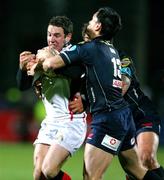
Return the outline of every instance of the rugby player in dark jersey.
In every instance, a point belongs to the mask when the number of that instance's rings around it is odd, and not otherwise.
[[[139,157],[142,163],[147,169],[152,170],[158,174],[158,175],[164,179],[164,172],[163,167],[161,167],[157,159],[157,151],[159,143],[160,124],[161,124],[159,115],[158,115],[157,111],[149,97],[145,95],[145,94],[140,87],[140,86],[135,70],[132,60],[129,56],[127,56],[125,52],[119,50],[119,54],[121,59],[122,65],[122,69],[121,69],[123,81],[125,82],[123,87],[123,91],[124,97],[129,104],[132,111],[133,116],[136,128],[136,132],[137,150]],[[123,167],[125,166],[122,163]],[[131,179],[130,177],[127,179]]]
[[[101,179],[107,168],[110,164],[114,156],[120,153],[126,162],[125,167],[129,169],[132,174],[138,179],[149,180],[151,179],[156,180],[162,179],[152,171],[148,171],[139,164],[138,158],[134,149],[135,139],[134,141],[135,131],[135,127],[133,121],[132,115],[127,103],[124,99],[122,95],[121,63],[120,62],[119,54],[110,41],[120,29],[121,25],[121,19],[117,12],[107,6],[99,9],[93,16],[87,27],[88,33],[92,40],[90,42],[80,45],[73,46],[69,51],[62,52],[58,55],[50,57],[49,51],[45,49],[41,50],[37,57],[40,59],[40,64],[42,64],[45,71],[50,68],[56,69],[72,63],[78,62],[86,66],[86,84],[87,94],[89,101],[90,111],[92,115],[92,120],[91,127],[92,131],[87,140],[84,155],[84,180],[97,180]]]
[[[122,93],[129,104],[132,110],[134,120],[136,127],[136,131],[137,149],[139,157],[140,158],[143,165],[148,169],[150,169],[157,173],[160,177],[164,178],[164,171],[162,165],[161,167],[159,163],[157,160],[157,151],[159,143],[160,123],[160,118],[155,107],[154,106],[152,102],[144,93],[141,89],[140,86],[138,79],[136,75],[136,71],[131,58],[125,54],[125,52],[119,50],[119,55],[121,59],[122,67],[122,74],[123,86]],[[90,40],[90,38],[87,33],[87,24],[84,24],[82,29],[82,33],[83,43],[91,41]],[[127,180],[135,179],[131,174],[127,175]],[[122,167],[124,168],[124,164],[121,160],[121,156],[119,156]],[[128,168],[124,170],[128,173]]]

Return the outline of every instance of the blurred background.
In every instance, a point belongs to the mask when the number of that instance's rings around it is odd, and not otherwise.
[[[0,160],[0,164],[2,159],[2,154],[8,146],[6,144],[24,143],[24,142],[32,144],[37,134],[40,123],[44,115],[44,110],[41,103],[36,98],[32,90],[21,92],[17,89],[16,79],[16,75],[18,67],[19,54],[25,50],[29,50],[35,53],[39,49],[43,47],[47,44],[46,39],[47,27],[50,17],[57,15],[66,15],[74,22],[74,33],[72,43],[76,43],[82,40],[81,35],[81,30],[83,23],[88,22],[91,18],[92,14],[100,7],[105,6],[109,6],[115,9],[122,17],[123,28],[115,39],[115,46],[120,49],[124,50],[133,58],[142,88],[153,101],[158,109],[163,123],[164,121],[164,70],[163,53],[164,31],[164,13],[162,4],[162,0],[157,1],[153,0],[97,0],[30,0],[26,1],[18,0],[6,0],[1,2],[0,7],[0,22],[1,26],[0,31],[1,36],[0,51],[1,66],[0,77]],[[160,137],[160,146],[164,145],[164,130],[162,129]],[[32,148],[30,150],[30,159],[32,156]],[[16,180],[24,180],[26,179],[16,178]],[[2,172],[0,168],[0,177]]]

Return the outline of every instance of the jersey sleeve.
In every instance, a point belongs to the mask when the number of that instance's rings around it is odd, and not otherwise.
[[[131,79],[134,73],[133,67],[133,63],[131,58],[123,51],[122,50],[118,50],[119,56],[120,56],[121,64],[121,74],[126,76]]]
[[[71,64],[74,62],[78,62],[80,59],[79,46],[77,45],[72,46],[69,50],[63,51],[61,51],[60,56],[61,56],[63,60],[66,65]]]
[[[122,68],[121,69],[121,74],[129,77],[130,79],[132,77],[132,73],[130,68],[128,67],[124,67]]]
[[[26,90],[32,87],[33,76],[32,78],[32,76],[28,76],[26,71],[23,71],[19,69],[17,72],[16,79],[18,88],[22,91]]]
[[[130,65],[131,67],[131,61],[129,57],[123,57],[121,60],[121,74],[126,76],[130,78],[132,77],[132,71]]]

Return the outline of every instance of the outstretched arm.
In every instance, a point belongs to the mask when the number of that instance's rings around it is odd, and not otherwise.
[[[53,50],[48,47],[46,47],[44,48],[40,50],[39,49],[36,56],[37,62],[38,62],[36,67],[35,66],[33,70],[34,72],[36,68],[37,69],[37,66],[42,66],[43,70],[46,71],[49,69],[55,69],[65,66],[65,64],[62,58],[56,50]]]
[[[43,63],[43,67],[44,71],[47,71],[49,69],[57,69],[61,67],[65,66],[65,64],[61,56],[60,55],[56,55],[49,58],[46,58]]]

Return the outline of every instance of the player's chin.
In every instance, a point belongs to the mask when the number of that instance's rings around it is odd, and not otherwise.
[[[52,44],[50,44],[49,47],[55,49],[57,48],[56,45]]]

